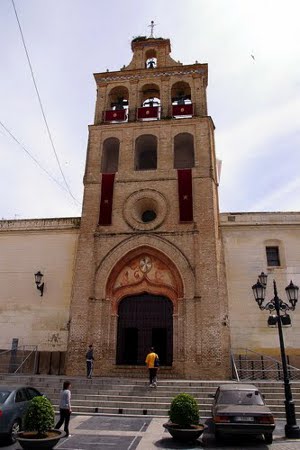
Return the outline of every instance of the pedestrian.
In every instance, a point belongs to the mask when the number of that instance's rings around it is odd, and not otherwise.
[[[149,383],[150,381],[149,387],[157,387],[157,373],[159,365],[159,358],[155,351],[154,347],[150,347],[150,351],[146,357],[145,363],[146,363],[149,373]]]
[[[94,359],[93,352],[93,346],[94,345],[90,344],[88,350],[86,354],[86,362],[87,378],[91,379],[92,378],[93,368]]]
[[[63,424],[64,422],[64,430],[66,434],[67,437],[70,436],[69,431],[69,424],[71,412],[72,412],[71,407],[71,392],[70,390],[71,386],[71,382],[69,381],[64,381],[63,386],[63,388],[60,393],[60,402],[59,406],[60,410],[60,418],[58,422],[55,427],[55,429],[59,429]]]

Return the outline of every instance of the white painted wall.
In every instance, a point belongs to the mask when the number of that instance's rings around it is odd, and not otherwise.
[[[19,345],[38,345],[39,350],[54,350],[65,351],[67,347],[68,327],[72,281],[78,233],[78,219],[50,219],[46,220],[2,221],[0,225],[0,343],[0,348],[7,349],[11,347],[12,338],[19,338]],[[34,275],[39,269],[44,275],[44,295],[40,296],[35,284]]]
[[[268,311],[260,311],[253,295],[251,287],[256,283],[258,274],[263,271],[268,274],[268,283],[266,299],[270,300],[274,297],[272,279],[276,280],[279,296],[283,301],[287,301],[285,290],[291,279],[296,285],[300,286],[300,213],[242,213],[238,214],[221,214],[221,225],[224,241],[226,269],[229,298],[229,309],[231,336],[231,343],[233,348],[248,348],[259,352],[263,351],[269,354],[278,354],[279,342],[277,329],[267,327],[267,320],[269,315]],[[295,311],[290,313],[292,321],[292,328],[284,328],[285,343],[289,354],[300,354],[300,301]],[[280,247],[281,267],[272,268],[267,266],[265,246],[274,244]]]

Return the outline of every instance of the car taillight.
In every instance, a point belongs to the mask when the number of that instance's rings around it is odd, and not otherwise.
[[[225,415],[224,416],[218,415],[214,417],[214,423],[225,423],[230,422],[230,417]]]
[[[0,418],[3,414],[3,412],[0,408]]]
[[[260,416],[257,418],[257,422],[263,424],[273,424],[274,422],[274,417],[271,415],[266,415],[264,416]]]

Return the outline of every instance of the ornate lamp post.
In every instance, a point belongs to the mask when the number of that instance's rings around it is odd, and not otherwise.
[[[278,330],[282,363],[284,380],[285,398],[286,423],[285,428],[285,436],[288,438],[300,438],[300,429],[296,422],[295,407],[293,399],[289,380],[285,350],[282,327],[282,324],[291,324],[290,318],[286,311],[295,310],[295,307],[298,300],[298,294],[299,288],[291,282],[285,289],[290,305],[282,301],[278,296],[276,282],[277,281],[273,280],[274,298],[263,305],[265,297],[267,282],[267,275],[263,272],[258,276],[258,280],[256,284],[252,286],[253,294],[258,305],[261,310],[269,310],[270,313],[276,311],[276,315],[272,316],[272,321],[278,326]],[[284,314],[280,314],[281,311]]]

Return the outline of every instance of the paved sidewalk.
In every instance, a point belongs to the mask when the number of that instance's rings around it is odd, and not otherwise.
[[[276,450],[300,450],[300,440],[286,440],[284,437],[284,422],[277,422],[275,431],[273,444],[268,446],[264,442],[263,438],[247,438],[236,440],[229,440],[221,444],[216,444],[209,422],[207,429],[201,438],[193,444],[187,445],[178,443],[172,439],[167,431],[165,431],[162,425],[167,419],[162,418],[114,416],[90,416],[74,415],[71,420],[70,425],[70,437],[62,439],[56,447],[57,450],[106,450],[110,449],[127,450],[180,449],[240,450],[242,449],[265,450],[269,449]],[[4,443],[0,443],[0,450],[20,450],[19,443],[6,447]]]

